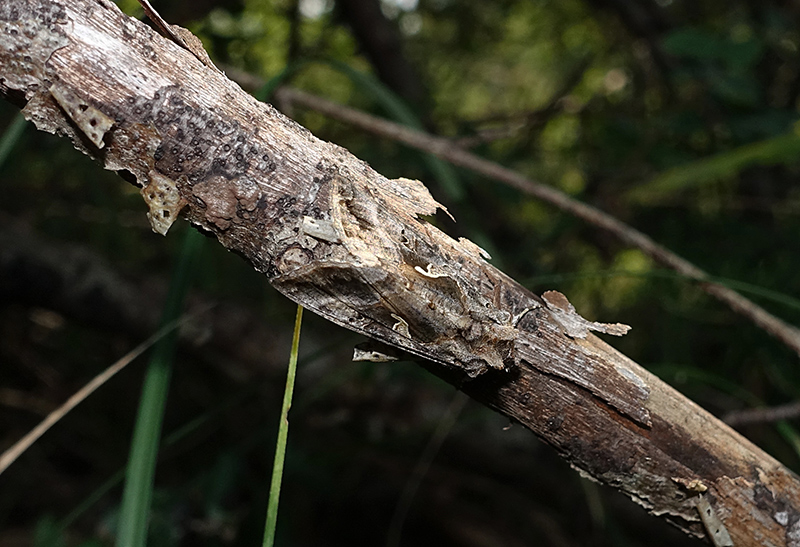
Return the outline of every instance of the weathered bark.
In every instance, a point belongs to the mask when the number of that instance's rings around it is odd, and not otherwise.
[[[691,534],[708,537],[716,544],[760,545],[800,545],[800,482],[794,474],[706,412],[587,331],[619,331],[619,326],[589,323],[578,316],[558,292],[537,297],[485,262],[482,251],[469,241],[450,238],[417,216],[431,214],[439,207],[421,183],[404,179],[387,180],[343,149],[320,140],[267,105],[255,101],[206,61],[124,15],[108,0],[6,0],[0,4],[0,93],[23,107],[25,115],[41,129],[70,137],[77,147],[140,185],[154,230],[164,234],[180,214],[247,259],[285,295],[338,324],[399,348],[473,397],[527,426],[586,474],[620,490],[658,516],[667,518]]]

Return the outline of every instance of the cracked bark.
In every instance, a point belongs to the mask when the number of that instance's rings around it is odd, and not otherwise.
[[[333,322],[398,348],[476,399],[530,428],[580,471],[623,492],[657,516],[665,517],[687,532],[720,545],[800,545],[800,480],[778,462],[585,329],[620,329],[581,320],[558,293],[543,301],[488,264],[482,251],[468,240],[456,241],[418,217],[434,213],[439,206],[420,182],[405,179],[387,180],[344,149],[318,139],[268,105],[257,102],[202,59],[124,15],[108,0],[7,0],[0,5],[0,93],[16,104],[38,128],[69,137],[77,147],[140,185],[153,229],[164,234],[179,215],[244,257],[282,293]]]

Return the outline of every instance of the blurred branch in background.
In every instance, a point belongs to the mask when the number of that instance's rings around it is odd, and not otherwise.
[[[733,427],[737,427],[755,424],[775,422],[783,420],[790,420],[800,418],[800,400],[783,405],[764,408],[758,408],[729,412],[722,417],[722,420]]]
[[[513,137],[523,132],[531,133],[535,130],[541,130],[553,117],[566,108],[572,109],[576,112],[581,108],[574,105],[570,105],[569,94],[583,79],[593,60],[587,57],[579,61],[575,67],[568,72],[562,84],[552,95],[551,99],[543,106],[531,112],[518,112],[501,116],[497,115],[469,121],[470,125],[478,126],[488,124],[501,127],[495,127],[477,130],[475,135],[461,137],[453,140],[453,144],[461,148],[467,149],[472,148],[480,144]]]

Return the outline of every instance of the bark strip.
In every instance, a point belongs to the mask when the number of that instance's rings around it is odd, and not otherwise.
[[[242,255],[282,293],[330,320],[403,351],[478,400],[521,423],[555,447],[575,468],[620,490],[649,510],[701,538],[713,533],[715,542],[727,541],[722,527],[735,545],[797,545],[800,528],[800,483],[795,475],[745,439],[587,331],[624,332],[624,326],[593,323],[580,318],[563,295],[551,292],[544,301],[489,264],[483,251],[468,240],[454,240],[421,218],[440,207],[421,182],[404,179],[388,180],[342,148],[320,140],[270,106],[254,100],[203,59],[125,15],[109,0],[5,0],[0,6],[0,93],[19,105],[37,128],[70,137],[77,148],[101,161],[107,169],[126,172],[141,187],[153,229],[164,234],[179,216],[216,237],[225,247]]]

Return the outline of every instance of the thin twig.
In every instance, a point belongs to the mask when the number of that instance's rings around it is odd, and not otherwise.
[[[751,321],[800,355],[800,330],[776,317],[760,306],[731,289],[711,281],[709,274],[656,242],[646,235],[603,211],[574,199],[559,190],[534,181],[512,170],[463,150],[445,138],[438,137],[391,122],[293,88],[281,87],[276,94],[281,101],[290,102],[311,109],[329,117],[358,127],[363,130],[400,142],[408,146],[429,152],[451,163],[471,170],[501,182],[552,205],[588,223],[608,231],[625,243],[637,248],[657,262],[699,283],[703,290],[729,306],[733,310]]]
[[[95,377],[69,398],[66,402],[50,413],[47,417],[0,456],[0,475],[23,453],[46,432],[69,412],[105,383],[148,349],[158,340],[187,320],[188,317],[180,321],[173,322],[165,326]]]
[[[800,417],[800,400],[787,404],[770,407],[749,409],[729,412],[721,420],[731,426],[736,427],[746,425],[765,423],[771,423],[783,420],[794,419]]]
[[[516,112],[499,116],[490,116],[482,119],[469,121],[472,126],[481,124],[494,123],[503,123],[501,127],[480,130],[474,135],[463,137],[451,142],[457,146],[465,149],[469,149],[481,144],[492,142],[496,140],[513,137],[524,130],[531,132],[535,129],[541,128],[556,114],[564,109],[568,95],[582,80],[591,63],[591,59],[587,56],[577,64],[566,77],[561,85],[552,95],[549,101],[542,107],[532,111],[524,112]]]

